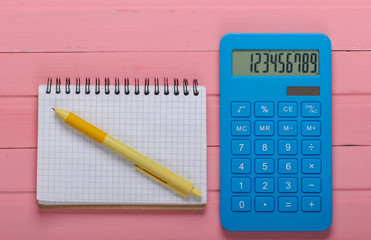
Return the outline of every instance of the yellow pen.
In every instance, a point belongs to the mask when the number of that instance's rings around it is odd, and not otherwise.
[[[57,108],[53,109],[56,114],[66,123],[81,132],[127,159],[131,161],[136,165],[136,169],[159,182],[182,196],[187,198],[190,193],[198,197],[201,197],[202,192],[194,187],[194,184],[180,176],[170,170],[144,155],[101,130],[71,112]]]

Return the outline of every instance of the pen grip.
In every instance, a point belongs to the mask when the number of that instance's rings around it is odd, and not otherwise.
[[[111,136],[107,134],[107,136],[103,142],[103,145],[115,152],[119,154],[132,162],[140,168],[144,170],[154,177],[159,178],[155,180],[161,181],[164,185],[177,192],[183,196],[188,197],[189,193],[191,193],[194,184],[163,166],[132,148]]]

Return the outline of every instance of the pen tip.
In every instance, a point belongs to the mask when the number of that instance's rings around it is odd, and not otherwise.
[[[191,191],[191,193],[197,197],[201,197],[202,193],[201,191],[195,188],[194,187]]]
[[[55,108],[52,108],[53,111],[55,111]]]

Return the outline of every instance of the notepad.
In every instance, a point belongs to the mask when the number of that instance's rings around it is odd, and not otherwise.
[[[143,85],[132,86],[68,85],[57,85],[39,85],[37,176],[37,199],[40,207],[53,208],[60,206],[68,208],[126,208],[139,207],[160,208],[168,206],[203,207],[207,201],[207,173],[206,168],[207,158],[206,117],[206,89],[202,86],[175,86]],[[195,187],[203,192],[201,198],[191,196],[184,198],[135,169],[134,164],[108,149],[62,122],[55,114],[52,107],[65,109],[72,112],[118,139],[193,183]]]

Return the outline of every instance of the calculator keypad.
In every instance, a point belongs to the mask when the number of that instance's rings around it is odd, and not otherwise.
[[[233,102],[231,109],[232,113],[231,130],[231,168],[232,172],[231,185],[231,209],[235,212],[292,212],[321,212],[321,141],[321,106],[320,102],[282,102],[258,101],[256,102]]]

